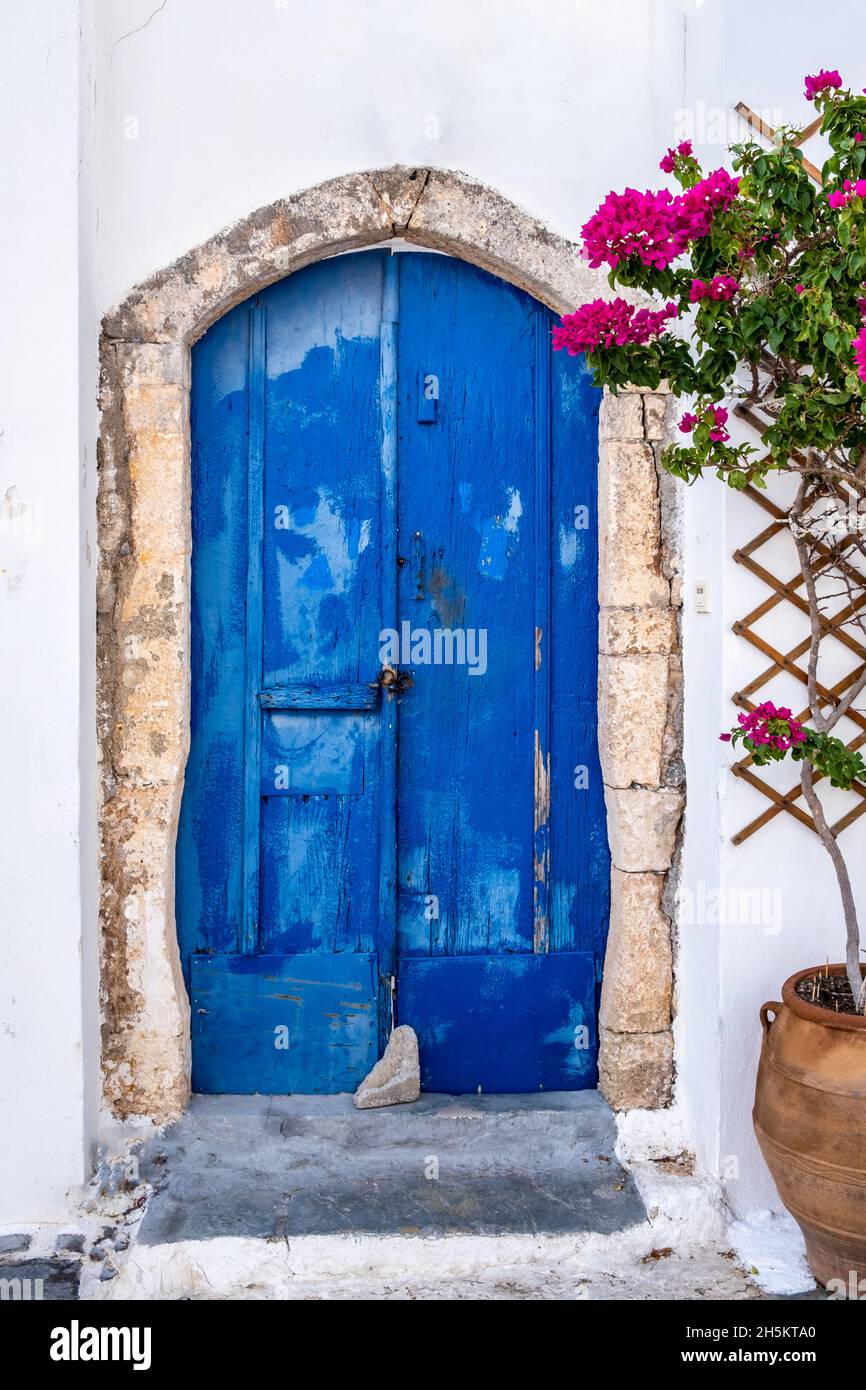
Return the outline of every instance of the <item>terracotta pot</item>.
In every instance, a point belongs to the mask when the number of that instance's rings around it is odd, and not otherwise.
[[[783,1003],[766,1002],[759,1011],[764,1033],[753,1114],[755,1133],[784,1205],[796,1219],[804,1235],[811,1270],[820,1285],[839,1278],[849,1287],[852,1271],[858,1281],[866,1277],[866,1016],[842,1015],[800,999],[795,993],[795,985],[824,967],[813,967],[789,977],[782,990]],[[832,965],[830,973],[844,973],[844,966]]]

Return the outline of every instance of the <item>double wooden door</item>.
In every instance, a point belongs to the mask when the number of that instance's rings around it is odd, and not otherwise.
[[[437,254],[372,251],[323,261],[275,285],[219,320],[192,351],[192,738],[176,850],[178,934],[192,1004],[193,1086],[207,1092],[334,1092],[354,1089],[378,1057],[393,1023],[409,1022],[418,1032],[426,1090],[515,1092],[592,1086],[596,1080],[596,999],[607,924],[608,855],[596,746],[596,469],[598,396],[581,361],[550,355],[550,312],[521,291],[464,263]]]

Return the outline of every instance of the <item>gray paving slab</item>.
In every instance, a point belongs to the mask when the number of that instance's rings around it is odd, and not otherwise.
[[[419,1101],[382,1110],[356,1111],[349,1096],[305,1097],[195,1097],[182,1119],[142,1155],[142,1175],[156,1186],[137,1237],[144,1245],[236,1235],[275,1239],[318,1234],[503,1234],[594,1232],[608,1234],[646,1220],[646,1212],[633,1181],[614,1156],[615,1125],[612,1112],[596,1091],[525,1096],[422,1096]]]
[[[31,1259],[0,1263],[0,1281],[2,1285],[0,1292],[0,1301],[75,1301],[78,1297],[80,1274],[80,1264],[76,1261],[67,1261]]]

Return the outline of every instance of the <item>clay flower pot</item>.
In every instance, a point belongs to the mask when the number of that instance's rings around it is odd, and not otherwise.
[[[756,1136],[783,1203],[801,1226],[813,1275],[822,1286],[837,1278],[849,1289],[866,1277],[866,1016],[837,1013],[801,999],[794,991],[799,980],[816,976],[825,967],[813,967],[789,977],[782,990],[783,1002],[766,1002],[759,1011],[764,1033],[753,1114]],[[844,965],[829,966],[829,974],[844,973]]]

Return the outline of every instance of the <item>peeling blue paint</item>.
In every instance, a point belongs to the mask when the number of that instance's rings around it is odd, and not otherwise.
[[[368,1069],[390,1024],[390,977],[396,975],[396,1017],[418,1030],[426,1088],[522,1090],[595,1085],[595,998],[607,924],[608,858],[596,747],[596,536],[573,528],[576,505],[594,507],[598,399],[582,360],[538,358],[552,316],[523,293],[461,262],[423,254],[395,258],[378,251],[319,262],[220,319],[193,350],[192,743],[178,837],[177,916],[181,956],[193,1003],[194,1086],[203,1090],[328,1091],[353,1088]],[[379,692],[380,634],[407,626],[413,686],[397,698]],[[484,634],[484,663],[435,663],[435,633]],[[437,377],[436,410],[418,414],[418,381]],[[576,763],[588,767],[588,789],[574,790]],[[477,324],[496,325],[496,353]],[[589,1029],[588,1047],[574,1048],[576,1027]]]

